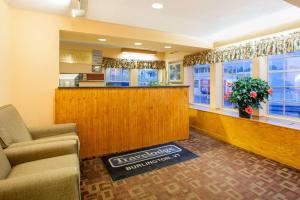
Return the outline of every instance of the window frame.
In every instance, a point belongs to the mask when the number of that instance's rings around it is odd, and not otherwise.
[[[230,107],[225,107],[224,104],[225,102],[224,97],[225,99],[224,92],[224,86],[225,88],[224,81],[224,65],[225,63],[236,62],[234,63],[245,61],[250,61],[251,65],[250,68],[250,72],[244,72],[244,70],[242,74],[244,75],[248,73],[249,73],[251,78],[253,75],[253,59],[244,59],[242,60],[236,60],[225,62],[224,62],[220,65],[222,65],[221,78],[222,78],[221,87],[221,91],[222,93],[221,98],[222,96],[221,102],[222,100],[221,105],[221,109],[226,110],[233,111],[237,111],[237,109],[233,107],[235,106],[233,105]],[[243,71],[244,69],[244,64],[243,66]],[[238,73],[236,72],[235,74],[237,75]]]
[[[269,67],[271,56],[282,56],[282,57],[284,60],[284,65],[285,65],[283,70],[279,70],[272,72],[271,73],[284,73],[283,86],[271,86],[271,88],[282,88],[283,90],[283,100],[281,101],[271,101],[274,103],[282,103],[283,111],[283,115],[277,114],[271,114],[270,111],[270,100],[267,101],[266,106],[266,110],[265,112],[267,117],[273,117],[281,119],[285,119],[295,121],[300,121],[300,118],[289,116],[285,115],[286,111],[286,110],[285,106],[287,102],[289,104],[293,104],[297,105],[297,103],[289,102],[286,101],[286,88],[289,88],[300,89],[300,86],[286,86],[286,73],[295,72],[300,72],[300,68],[297,70],[293,69],[291,70],[287,70],[286,67],[287,58],[295,57],[299,57],[300,58],[300,51],[296,51],[299,53],[299,55],[286,55],[289,53],[282,55],[273,55],[267,56],[267,78],[268,84],[270,81],[270,68]]]
[[[145,68],[141,69],[138,69],[137,76],[137,85],[140,86],[150,86],[148,85],[152,82],[159,82],[159,70],[157,69],[152,69]],[[157,78],[156,81],[144,81],[140,82],[140,77],[139,79],[140,71],[141,70],[155,70],[157,74]],[[149,83],[146,85],[142,85],[139,83]]]
[[[105,82],[108,83],[120,83],[127,82],[125,83],[129,82],[128,83],[130,86],[131,75],[131,71],[130,69],[122,68],[106,68],[105,71]],[[124,70],[124,69],[128,70],[128,81],[115,81],[108,80],[107,71],[107,70],[111,70],[109,69],[119,69]]]
[[[192,66],[193,70],[193,102],[192,100],[193,104],[194,104],[207,107],[210,107],[211,103],[211,84],[212,86],[211,81],[211,64],[196,64]],[[208,65],[209,67],[209,84],[210,82],[209,87],[210,91],[209,92],[209,102],[208,104],[195,102],[195,86],[194,88],[195,84],[195,66],[198,65]]]

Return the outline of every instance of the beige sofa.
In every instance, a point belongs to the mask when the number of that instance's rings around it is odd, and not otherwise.
[[[80,200],[80,177],[78,157],[77,154],[71,154],[33,161],[27,162],[22,162],[14,160],[16,158],[7,158],[1,147],[0,148],[0,199],[3,200]],[[20,164],[14,165],[8,161],[9,160]]]
[[[68,124],[51,125],[51,126],[36,128],[27,128],[23,120],[13,105],[7,105],[0,108],[0,143],[3,148],[5,153],[10,160],[11,164],[15,165],[21,163],[25,161],[31,161],[74,153],[79,154],[79,140],[76,134],[76,125],[72,123]]]

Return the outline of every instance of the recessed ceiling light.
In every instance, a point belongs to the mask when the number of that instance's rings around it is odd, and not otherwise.
[[[169,45],[167,45],[163,48],[170,49],[173,47]]]
[[[104,42],[108,40],[104,38],[103,38],[101,38],[97,39],[102,42]]]
[[[152,8],[157,9],[162,9],[164,7],[163,4],[159,3],[153,3],[152,6]]]
[[[137,46],[141,46],[143,44],[140,42],[135,42],[134,45]]]

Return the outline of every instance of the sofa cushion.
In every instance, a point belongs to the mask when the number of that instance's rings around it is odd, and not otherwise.
[[[2,148],[6,148],[12,144],[12,142],[13,144],[12,139],[5,129],[0,127],[0,146],[1,144]]]
[[[5,179],[7,177],[11,170],[11,166],[6,156],[1,147],[0,148],[0,180],[3,179]]]
[[[68,155],[60,156],[29,162],[17,165],[13,167],[8,177],[6,178],[14,178],[18,177],[23,176],[40,173],[48,171],[53,170],[61,169],[71,167],[76,167],[79,171],[79,162],[78,158],[76,154],[70,154]]]
[[[10,135],[13,142],[20,142],[33,140],[25,124],[20,115],[17,111],[14,106],[10,105],[5,105],[7,106],[0,107],[0,127],[5,129],[6,133]]]
[[[24,146],[29,145],[40,144],[44,143],[60,141],[69,140],[74,140],[79,141],[79,140],[78,136],[74,133],[75,134],[65,135],[55,136],[43,138],[44,139],[38,139],[30,141],[21,142],[12,144],[11,143],[10,148]]]

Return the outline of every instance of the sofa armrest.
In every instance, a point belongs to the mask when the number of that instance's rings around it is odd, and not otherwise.
[[[58,135],[72,132],[76,132],[76,124],[74,123],[68,123],[64,124],[59,124],[51,125],[43,127],[29,128],[29,131],[33,138],[34,139],[38,139],[46,137],[54,136]]]
[[[78,154],[78,145],[76,140],[65,140],[63,141],[52,142],[46,143],[36,144],[23,146],[11,147],[4,149],[4,151],[7,157],[11,164],[12,165],[14,166],[21,163],[42,159],[53,157],[70,154]]]
[[[0,199],[7,200],[22,200],[26,199],[35,200],[80,200],[79,182],[80,178],[79,171],[76,167],[70,167],[56,170],[47,171],[40,173],[30,175],[26,175],[14,178],[11,178],[0,180]]]

